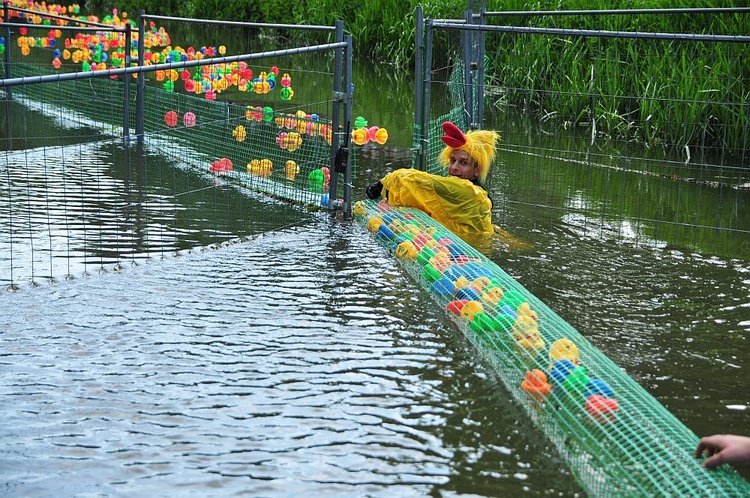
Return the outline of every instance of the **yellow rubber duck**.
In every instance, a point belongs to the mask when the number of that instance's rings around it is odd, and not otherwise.
[[[511,332],[517,343],[520,346],[530,353],[536,355],[540,350],[544,348],[546,344],[539,332],[539,326],[536,317],[536,313],[529,309],[530,313],[519,312]]]
[[[558,339],[551,344],[549,351],[550,368],[557,361],[566,359],[571,361],[574,365],[578,366],[580,362],[580,354],[576,345],[570,339]]]

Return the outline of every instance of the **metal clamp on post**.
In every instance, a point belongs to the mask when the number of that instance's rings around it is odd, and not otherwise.
[[[349,151],[348,142],[349,144],[350,129],[351,123],[347,122],[346,128],[346,132],[343,140],[337,151],[334,164],[334,173],[345,173],[346,171],[348,161]]]

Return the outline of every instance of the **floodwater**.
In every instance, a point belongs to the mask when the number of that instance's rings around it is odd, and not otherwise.
[[[112,249],[70,254],[63,266],[50,268],[51,273],[74,277],[0,293],[1,493],[13,496],[387,496],[583,496],[560,457],[449,319],[360,225],[339,217],[305,212],[200,176],[149,155],[147,174],[138,184],[126,184],[121,148],[111,146],[76,154],[88,158],[82,167],[43,172],[48,181],[27,182],[43,190],[79,178],[75,195],[82,199],[76,215],[101,231],[64,227],[88,246]],[[750,263],[663,244],[631,244],[619,233],[585,231],[587,220],[521,203],[505,203],[500,180],[493,191],[498,219],[523,245],[497,246],[488,256],[596,345],[698,435],[719,432],[747,433],[750,419]],[[361,197],[365,185],[386,171],[409,163],[410,154],[406,146],[363,149],[354,197]],[[13,225],[27,232],[65,216],[30,187],[24,198],[41,204]],[[65,144],[44,149],[49,155],[66,151]],[[87,175],[98,180],[97,188],[89,193]],[[512,166],[512,155],[500,159]]]
[[[162,496],[166,495],[263,496],[399,496],[454,495],[495,496],[529,491],[532,495],[570,495],[578,489],[560,459],[530,424],[461,336],[360,226],[322,216],[311,223],[214,250],[198,251],[106,274],[2,296],[0,326],[3,458],[0,469],[5,493],[18,496]]]
[[[151,258],[124,262],[122,271],[89,272],[87,276],[0,294],[0,380],[3,453],[0,469],[4,492],[13,496],[191,496],[299,496],[302,492],[318,496],[572,496],[584,495],[561,459],[458,330],[362,226],[334,216],[296,212],[297,222],[226,244],[179,250],[171,236],[164,239],[170,248]],[[535,215],[519,210],[506,228],[529,245],[520,248],[497,247],[491,258],[594,343],[696,433],[746,432],[749,413],[750,264],[670,249],[646,249],[581,235],[577,223],[562,217],[542,230]],[[378,164],[403,160],[394,151],[379,150],[363,157],[363,178],[377,173]],[[217,184],[207,198],[242,195]],[[183,228],[186,233],[201,233],[199,226]]]

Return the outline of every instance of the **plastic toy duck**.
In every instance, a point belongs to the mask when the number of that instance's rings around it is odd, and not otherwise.
[[[547,377],[545,373],[538,369],[534,369],[525,373],[525,378],[521,383],[521,389],[529,393],[533,397],[539,401],[544,401],[552,391],[552,385],[547,382]]]
[[[368,220],[367,225],[368,229],[372,232],[376,232],[380,229],[379,228],[384,222],[383,218],[379,216],[373,216]],[[322,177],[321,179],[321,185],[322,183]],[[322,171],[321,174],[322,176]]]
[[[619,411],[619,404],[617,400],[612,398],[607,398],[602,395],[597,394],[589,397],[586,401],[584,406],[586,410],[597,423],[606,423],[615,421],[617,412]]]
[[[511,331],[519,346],[520,346],[534,355],[547,345],[540,335],[536,312],[530,309],[530,307],[523,307],[529,303],[522,303],[518,308],[516,320]]]
[[[221,159],[214,161],[209,168],[209,171],[218,173],[232,171],[233,169],[233,165],[231,160],[227,158],[221,158]]]
[[[360,200],[355,203],[353,207],[353,212],[358,215],[362,216],[366,216],[367,214],[367,208],[366,204],[362,201]]]
[[[259,163],[259,176],[264,177],[268,177],[272,174],[273,166],[273,162],[269,159],[261,159]]]
[[[292,160],[288,160],[285,164],[285,175],[287,180],[294,180],[297,174],[299,173],[300,169],[296,162]]]
[[[399,243],[395,251],[395,255],[397,258],[412,262],[416,260],[418,255],[417,247],[410,241],[406,240]]]
[[[240,142],[242,142],[246,139],[247,133],[245,128],[243,125],[239,125],[233,130],[232,134],[235,139]]]
[[[295,132],[289,132],[287,138],[287,148],[291,153],[301,147],[302,143],[302,138],[300,134]]]
[[[272,163],[269,159],[265,159],[259,160],[254,158],[247,166],[248,172],[255,176],[263,177],[267,177],[271,175],[272,171]]]
[[[472,321],[476,313],[485,311],[481,302],[477,301],[468,300],[465,305],[460,309],[461,317],[467,321]]]
[[[245,116],[248,121],[261,121],[263,118],[263,108],[259,106],[253,107],[248,105],[245,111]]]
[[[352,131],[351,136],[353,142],[357,145],[364,145],[368,140],[367,130],[363,128],[359,128]]]
[[[580,364],[580,354],[576,345],[570,339],[558,339],[552,343],[549,349],[549,355],[550,365],[553,365],[557,361],[566,359],[571,361],[576,366]]]
[[[490,305],[496,306],[502,298],[503,294],[503,288],[495,286],[490,286],[485,289],[480,298],[486,303]]]

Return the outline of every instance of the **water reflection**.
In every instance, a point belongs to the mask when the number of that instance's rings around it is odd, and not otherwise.
[[[2,296],[0,322],[4,372],[0,386],[5,398],[0,429],[8,455],[4,464],[5,482],[14,495],[45,495],[64,490],[64,494],[151,494],[186,489],[203,494],[297,495],[303,492],[328,495],[419,496],[435,493],[483,495],[573,493],[577,488],[562,464],[509,398],[448,321],[428,305],[388,255],[384,255],[359,227],[322,218],[310,226],[259,237],[254,241],[138,266],[120,274],[98,275],[75,282]]]
[[[6,154],[0,181],[0,194],[4,200],[0,205],[4,236],[0,241],[0,281],[4,286],[46,278],[62,278],[159,255],[254,234],[306,221],[307,214],[288,205],[255,193],[242,191],[220,178],[204,176],[169,162],[162,156],[123,149],[116,141],[106,141],[52,148],[44,147]]]
[[[750,405],[745,393],[750,392],[745,373],[750,367],[749,323],[747,309],[750,305],[750,267],[746,262],[735,260],[730,261],[672,250],[647,250],[609,241],[583,240],[562,225],[550,230],[527,230],[534,249],[524,254],[494,254],[493,259],[591,341],[657,398],[679,419],[700,435],[721,430],[746,433],[747,412],[735,408]]]
[[[68,259],[34,262],[50,266],[50,274],[76,274],[121,259],[126,270],[0,297],[1,391],[5,396],[0,434],[7,448],[2,480],[13,495],[160,494],[164,489],[205,494],[418,496],[471,494],[480,496],[571,495],[580,491],[560,460],[464,339],[386,254],[356,225],[298,212],[257,195],[208,182],[156,156],[147,156],[148,173],[128,172],[123,149],[110,143],[46,149],[47,162],[61,164],[57,170],[32,169],[46,162],[20,161],[26,173],[16,177],[17,165],[2,173],[26,204],[2,204],[2,218],[16,220],[15,250],[24,251],[23,235],[38,229],[45,237],[35,253],[70,251]],[[627,234],[600,217],[574,215],[508,197],[507,185],[537,186],[514,155],[506,155],[495,179],[496,219],[529,244],[525,250],[498,248],[489,256],[601,349],[699,435],[720,430],[747,432],[748,387],[750,270],[746,262],[695,255],[636,225]],[[361,197],[365,184],[410,161],[407,147],[363,147],[354,197]],[[553,200],[598,203],[585,187],[561,194],[561,176],[543,176]],[[237,237],[239,233],[258,236],[249,242],[172,257],[173,253]],[[61,194],[77,200],[63,214],[55,201]],[[591,174],[603,189],[613,183],[609,174]],[[62,233],[71,240],[70,246],[56,247]],[[167,257],[144,265],[148,254]],[[656,250],[636,244],[646,236]],[[49,224],[66,214],[73,221]]]

